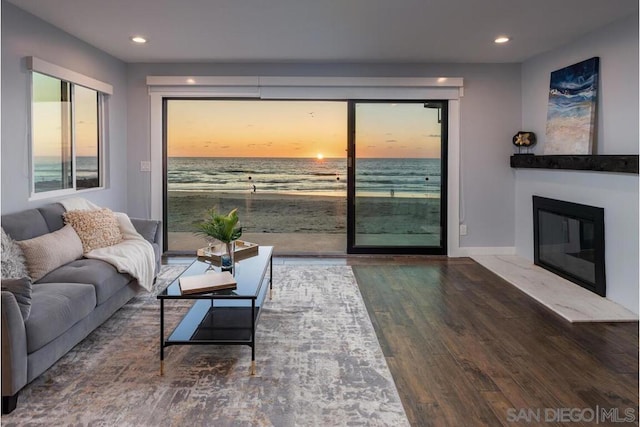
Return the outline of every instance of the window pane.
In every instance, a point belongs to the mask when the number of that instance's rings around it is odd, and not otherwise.
[[[442,192],[442,104],[438,102],[357,102],[355,106],[355,225],[354,247],[381,248],[406,247],[441,248],[443,243],[441,227],[443,223],[441,198]]]
[[[34,171],[34,188],[36,193],[40,192],[64,189],[73,187],[72,176],[72,161],[70,84],[61,80],[33,72],[33,128],[32,143]]]
[[[99,114],[98,105],[99,95],[97,91],[76,85],[74,88],[74,105],[75,117],[74,121],[75,131],[76,157],[76,189],[100,187],[99,176],[99,147],[100,141],[99,134]]]
[[[290,252],[344,252],[346,245],[346,212],[347,162],[346,158],[347,110],[345,101],[311,101],[170,99],[166,104],[166,199],[167,249],[174,251],[193,251],[208,244],[203,237],[195,234],[198,223],[204,219],[209,209],[214,208],[225,214],[237,207],[243,229],[242,239],[254,243],[284,247]]]

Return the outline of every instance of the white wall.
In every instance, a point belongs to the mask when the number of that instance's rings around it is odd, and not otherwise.
[[[544,149],[549,80],[552,71],[594,56],[600,56],[600,82],[598,108],[598,140],[596,154],[639,154],[639,120],[638,18],[635,16],[615,23],[585,36],[571,44],[531,59],[522,65],[522,129],[537,133],[538,141],[535,151],[541,155]],[[639,202],[638,175],[595,172],[538,170],[521,169],[515,172],[515,202],[516,250],[518,255],[533,261],[532,195],[537,195],[605,208],[606,261],[607,297],[638,313],[639,263],[638,238]]]
[[[2,180],[1,213],[9,213],[48,203],[57,199],[29,201],[29,148],[28,131],[30,75],[26,68],[25,56],[34,56],[110,84],[114,87],[114,92],[108,101],[109,125],[108,129],[109,139],[106,155],[106,166],[108,177],[108,189],[80,193],[85,197],[100,205],[120,211],[127,211],[127,170],[126,166],[127,144],[127,100],[126,95],[127,83],[126,64],[2,0],[2,72],[1,165]]]
[[[510,139],[520,128],[521,119],[520,86],[520,66],[516,64],[483,65],[443,64],[438,65],[418,64],[393,65],[388,64],[129,64],[129,123],[128,127],[129,149],[128,175],[129,179],[129,210],[132,215],[149,216],[151,211],[150,200],[150,174],[140,171],[140,161],[149,160],[150,148],[149,98],[145,80],[147,75],[223,75],[301,76],[424,77],[464,77],[464,96],[460,101],[460,146],[462,163],[461,178],[463,194],[461,202],[469,234],[461,238],[461,246],[472,249],[479,247],[514,247],[514,180],[509,164],[509,157],[513,152]],[[458,218],[448,218],[457,223]]]

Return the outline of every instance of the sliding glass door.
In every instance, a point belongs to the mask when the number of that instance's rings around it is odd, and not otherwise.
[[[164,103],[165,119],[165,234],[166,251],[192,253],[209,242],[197,232],[197,224],[205,219],[210,208],[225,214],[237,208],[243,230],[242,239],[258,244],[275,246],[279,253],[344,253],[346,245],[346,170],[347,103],[343,101],[324,101],[184,98],[167,98]]]
[[[224,213],[237,208],[243,225],[243,238],[255,243],[277,246],[281,253],[354,253],[410,253],[445,254],[446,153],[447,103],[442,101],[311,101],[166,98],[164,102],[165,126],[164,150],[166,251],[191,253],[208,242],[196,233],[198,224],[212,207]]]
[[[446,254],[446,143],[447,103],[442,101],[418,102],[358,101],[349,103],[350,140],[349,145],[348,253],[407,253]]]

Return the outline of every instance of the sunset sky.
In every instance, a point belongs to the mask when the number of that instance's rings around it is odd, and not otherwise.
[[[168,156],[173,157],[316,157],[320,155],[328,158],[346,156],[347,140],[347,102],[323,101],[168,100]],[[412,104],[357,104],[356,123],[356,147],[358,157],[398,158],[436,158],[440,156],[440,126],[437,122],[437,110],[424,108],[422,103]]]
[[[60,80],[37,73],[33,73],[33,94],[34,98],[33,111],[33,124],[34,156],[61,156],[61,147],[67,147],[71,151],[70,140],[70,134],[64,135],[62,125],[65,117],[74,116],[75,150],[77,156],[97,156],[98,148],[98,117],[97,92],[78,85],[74,87],[74,101],[76,106],[72,116],[70,112],[71,106],[66,102],[61,102],[61,85]]]

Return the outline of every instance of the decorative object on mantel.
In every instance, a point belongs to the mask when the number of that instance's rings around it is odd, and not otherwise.
[[[594,133],[596,118],[597,95],[599,72],[599,58],[595,57],[576,64],[551,72],[546,131],[546,140],[544,146],[544,155],[560,155],[564,154],[577,155],[592,154],[594,143]]]
[[[561,170],[576,170],[638,174],[639,172],[639,155],[569,155],[515,156],[510,157],[510,167],[515,168],[558,169]]]
[[[223,271],[232,271],[234,264],[235,242],[242,234],[242,227],[236,227],[239,220],[237,212],[237,208],[232,210],[226,215],[218,214],[214,208],[209,211],[207,220],[197,225],[198,232],[196,233],[218,241],[225,244],[226,250],[226,254],[221,256],[221,267]],[[213,242],[210,241],[209,246],[213,247]]]
[[[518,149],[518,155],[526,154],[531,155],[534,153],[530,153],[529,150],[537,142],[535,133],[531,132],[520,131],[512,137],[512,142]],[[523,147],[526,151],[523,153],[522,151]]]

